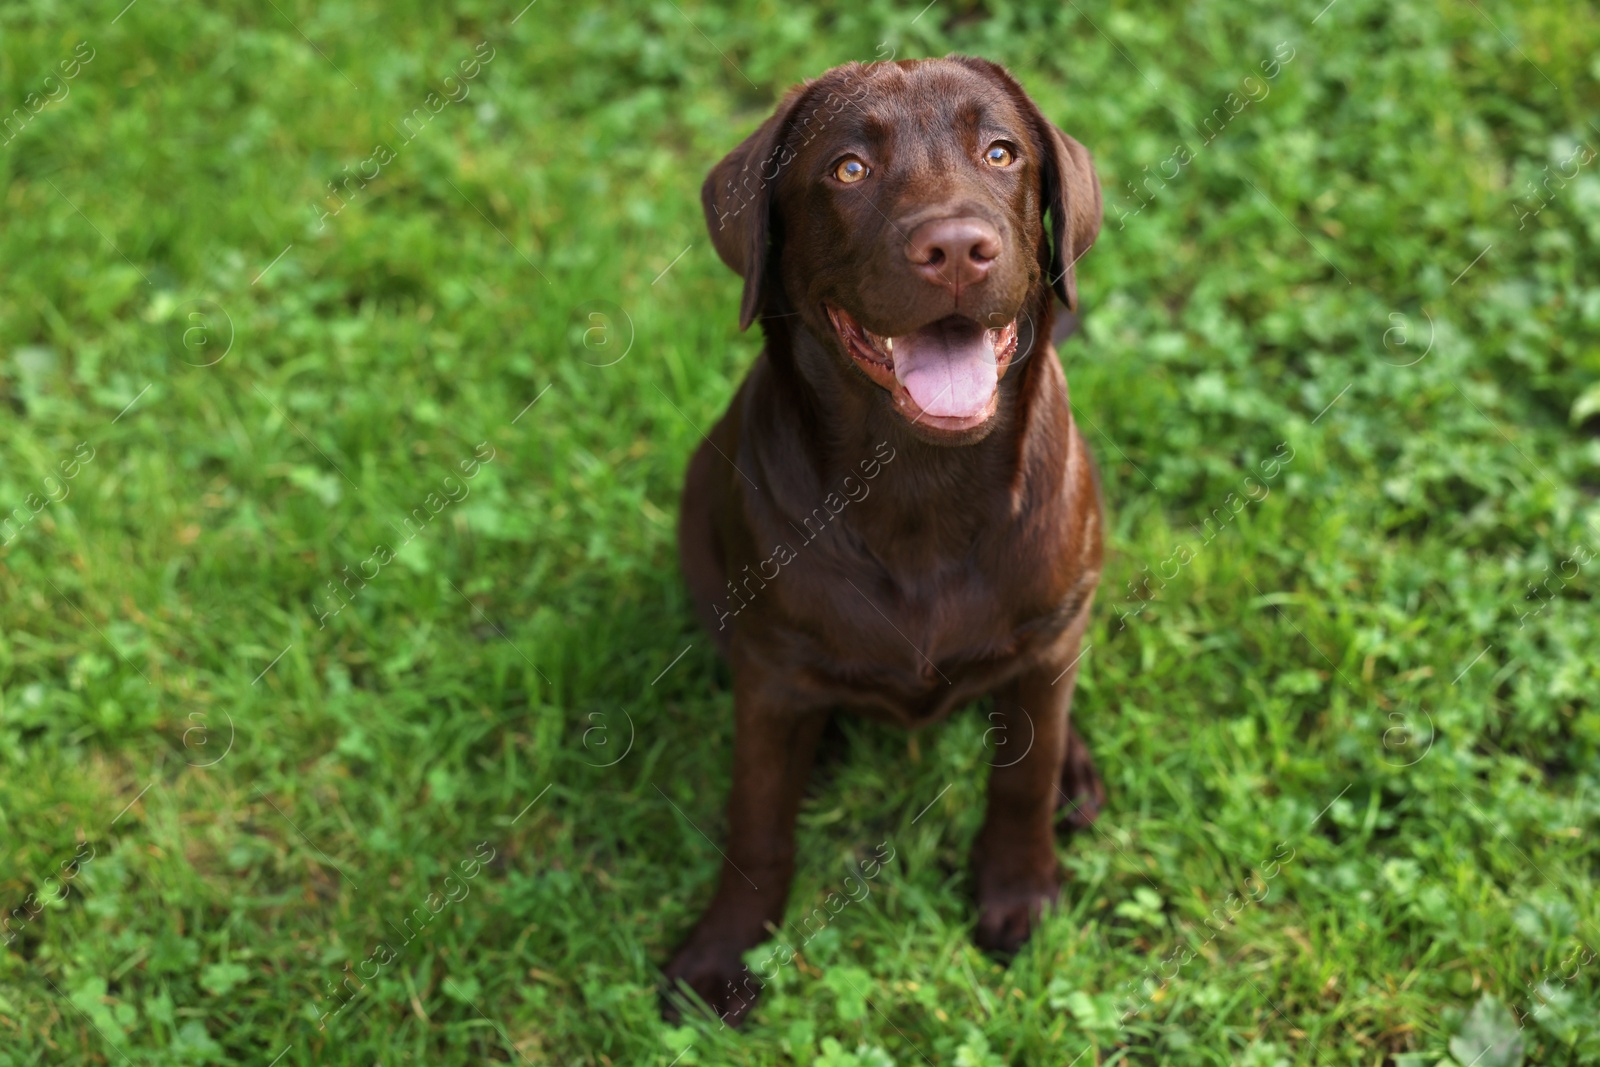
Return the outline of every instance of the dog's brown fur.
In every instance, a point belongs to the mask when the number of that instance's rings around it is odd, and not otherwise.
[[[1058,807],[1081,825],[1097,815],[1104,793],[1086,748],[1068,721],[1080,646],[1101,569],[1102,527],[1097,473],[1072,417],[1063,369],[1050,342],[1055,296],[1076,310],[1075,262],[1094,243],[1101,221],[1100,191],[1087,150],[1046,121],[1010,74],[985,60],[951,59],[844,66],[790,92],[773,116],[710,172],[702,198],[718,254],[745,279],[742,326],[759,317],[767,346],[688,470],[680,523],[680,556],[698,611],[732,662],[736,728],[726,859],[714,899],[665,970],[735,1024],[753,1003],[755,987],[740,957],[781,921],[793,870],[795,817],[819,736],[832,709],[845,709],[917,728],[987,694],[1008,740],[1034,738],[1025,756],[991,773],[986,817],[974,849],[979,945],[1006,954],[1021,945],[1060,890],[1053,832]],[[823,304],[843,308],[869,329],[896,336],[956,311],[980,322],[1018,321],[1018,352],[999,381],[997,409],[982,426],[951,433],[913,422],[847,352]],[[1001,245],[980,282],[953,289],[907,259],[907,236],[932,221],[960,215],[992,229]],[[871,176],[845,186],[831,177],[845,153],[871,158]],[[997,136],[1016,148],[1014,164],[985,170],[985,148]]]

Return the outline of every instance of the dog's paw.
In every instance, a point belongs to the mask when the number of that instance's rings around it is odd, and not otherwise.
[[[1053,884],[1046,889],[1011,891],[991,894],[985,899],[980,899],[978,921],[973,940],[983,952],[1007,960],[1017,953],[1038,925],[1046,910],[1054,906],[1059,896],[1059,886]]]
[[[664,970],[667,986],[662,999],[662,1015],[668,1022],[678,1022],[685,1007],[693,1005],[693,998],[697,998],[718,1018],[729,1027],[737,1027],[755,1003],[763,983],[745,966],[738,953],[711,946],[697,946],[691,943],[679,950]]]
[[[1105,804],[1106,796],[1104,788],[1097,777],[1073,793],[1065,793],[1058,797],[1057,809],[1058,813],[1056,826],[1061,833],[1070,833],[1087,829],[1097,820]]]
[[[1057,798],[1057,829],[1065,833],[1086,829],[1098,818],[1106,802],[1106,791],[1102,780],[1085,744],[1074,728],[1070,735]]]

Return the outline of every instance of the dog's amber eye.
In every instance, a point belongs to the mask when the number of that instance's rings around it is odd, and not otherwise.
[[[1005,145],[996,143],[986,151],[984,158],[987,164],[993,167],[1008,167],[1013,161],[1013,154]]]
[[[834,176],[838,181],[848,184],[857,182],[867,177],[870,172],[864,163],[855,157],[847,157],[839,162],[834,171]]]

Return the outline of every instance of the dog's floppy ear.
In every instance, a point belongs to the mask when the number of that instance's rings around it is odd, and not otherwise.
[[[1050,275],[1055,290],[1069,310],[1076,311],[1078,307],[1075,264],[1093,245],[1101,228],[1103,212],[1100,184],[1094,172],[1092,156],[1084,146],[1046,121],[1034,106],[1035,122],[1046,153],[1043,169],[1043,201],[1051,217],[1052,249]]]
[[[712,241],[721,259],[745,280],[740,316],[740,329],[747,329],[761,308],[767,261],[772,188],[782,170],[794,157],[793,151],[781,142],[783,133],[803,94],[803,89],[790,90],[773,115],[711,170],[702,188],[702,202]]]

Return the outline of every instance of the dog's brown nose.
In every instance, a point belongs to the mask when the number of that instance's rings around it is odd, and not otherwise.
[[[1001,250],[1000,235],[992,225],[978,218],[957,217],[932,220],[919,226],[911,235],[906,250],[907,256],[917,271],[929,281],[950,289],[958,296],[961,289],[982,281]]]

